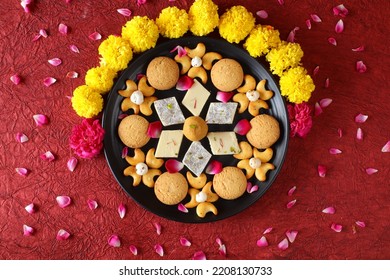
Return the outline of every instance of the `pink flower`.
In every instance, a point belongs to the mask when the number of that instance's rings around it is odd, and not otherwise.
[[[289,117],[290,123],[290,135],[291,137],[295,137],[296,135],[302,138],[306,137],[309,132],[310,131],[312,126],[312,122],[311,109],[307,103],[303,102],[299,104],[288,104],[287,108],[288,108]]]
[[[91,159],[97,156],[100,152],[103,146],[103,141],[105,130],[100,126],[99,120],[89,119],[83,119],[81,124],[75,126],[72,131],[70,138],[70,147],[74,150],[75,154],[82,158]]]

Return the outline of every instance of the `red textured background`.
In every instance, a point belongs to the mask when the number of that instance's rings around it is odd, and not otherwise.
[[[161,259],[153,250],[154,244],[161,243],[165,251],[164,259],[191,259],[195,251],[203,250],[209,259],[390,259],[389,153],[382,153],[381,149],[390,138],[389,123],[390,58],[388,32],[389,0],[344,1],[349,13],[344,19],[345,31],[336,35],[334,27],[339,18],[332,13],[332,8],[343,2],[331,0],[285,0],[283,7],[276,0],[260,1],[216,1],[220,14],[235,3],[245,5],[252,13],[264,9],[269,13],[268,19],[257,18],[257,23],[274,25],[284,40],[295,26],[301,27],[295,36],[305,53],[303,64],[311,74],[316,65],[321,67],[314,78],[316,89],[310,101],[311,105],[323,98],[332,98],[333,102],[320,116],[315,117],[312,131],[306,139],[291,138],[286,160],[281,172],[271,189],[254,205],[245,211],[231,218],[211,224],[183,224],[167,220],[145,211],[123,192],[114,179],[102,154],[95,160],[81,160],[73,174],[67,170],[66,163],[72,153],[68,145],[68,137],[73,126],[81,121],[72,109],[68,98],[75,87],[83,83],[85,70],[98,65],[97,48],[101,41],[92,41],[87,36],[96,31],[102,34],[104,40],[109,34],[120,34],[121,28],[128,19],[116,12],[117,8],[130,8],[134,15],[146,15],[154,19],[162,8],[172,5],[187,9],[194,1],[178,1],[174,2],[151,0],[138,8],[135,1],[71,1],[70,5],[63,1],[35,1],[30,15],[24,12],[18,1],[0,1],[0,124],[0,259]],[[277,244],[284,239],[286,230],[298,230],[298,237],[284,252],[277,248]],[[40,113],[50,117],[50,125],[37,128],[31,116]],[[270,245],[265,248],[256,247],[256,242],[267,227],[274,227],[273,231],[266,236]],[[55,200],[57,195],[69,195],[73,201],[72,205],[64,209],[59,208]],[[108,237],[115,232],[123,242],[121,248],[112,248],[107,243]],[[56,232],[63,227],[73,235],[66,241],[56,241]],[[322,23],[312,23],[312,29],[308,31],[305,22],[314,12],[321,17]],[[54,162],[44,162],[38,156],[49,150],[57,156]],[[221,238],[227,249],[227,257],[219,256],[216,237]],[[361,75],[355,69],[355,62],[362,59],[369,69]],[[23,132],[31,139],[22,145],[15,140],[16,132]],[[15,167],[25,167],[32,170],[28,177],[22,177],[15,173]],[[48,30],[49,36],[32,43],[33,38],[41,28]],[[328,173],[324,179],[317,175],[317,164],[327,165]],[[128,211],[124,219],[119,218],[117,207],[122,202],[126,204]],[[32,202],[39,206],[36,214],[28,214],[23,207]],[[59,56],[64,63],[56,68],[48,64],[46,60]],[[42,81],[47,76],[55,77],[58,82],[46,89]],[[23,236],[23,223],[36,229],[34,236]],[[10,77],[17,72],[23,77],[23,82],[17,86],[11,83]],[[100,206],[92,212],[85,203],[89,198],[97,200]],[[59,34],[57,25],[62,22],[71,27],[67,35]],[[362,124],[355,123],[354,118],[359,112],[368,115],[368,120]],[[178,241],[181,235],[192,241],[192,247],[182,247]],[[334,215],[322,214],[322,209],[333,205],[337,211]],[[364,131],[364,141],[357,141],[355,137],[358,126]],[[343,226],[342,232],[336,233],[329,227],[334,222]],[[139,248],[139,256],[133,256],[128,248],[131,243]],[[78,79],[69,79],[64,76],[70,71],[81,73]],[[162,224],[162,235],[157,235],[153,226],[154,221]],[[339,155],[330,155],[328,151],[332,146],[344,151]],[[80,48],[80,54],[71,52],[68,47],[72,43]],[[331,36],[337,38],[338,46],[330,45],[326,39]],[[369,166],[379,170],[376,174],[367,175],[365,171]],[[298,200],[293,208],[287,209],[285,204],[294,199]],[[298,187],[292,197],[286,194],[293,185]],[[363,53],[350,50],[361,45],[365,46]],[[354,221],[365,221],[366,228],[359,228]],[[324,87],[325,78],[331,79],[329,88]],[[337,136],[339,127],[344,132],[342,137]]]

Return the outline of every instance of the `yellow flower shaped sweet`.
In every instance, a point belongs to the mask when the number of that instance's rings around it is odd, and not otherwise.
[[[283,72],[290,68],[298,66],[304,54],[299,44],[297,43],[292,43],[283,41],[278,48],[273,49],[266,55],[266,59],[270,64],[270,69],[274,75],[275,74],[281,76]]]
[[[255,25],[255,19],[252,14],[252,13],[247,10],[244,6],[233,6],[224,13],[221,17],[219,23],[219,30],[220,36],[226,40],[231,43],[238,43],[244,39],[251,31]]]
[[[196,0],[191,6],[188,13],[189,17],[189,28],[192,33],[197,36],[204,36],[210,33],[218,26],[219,20],[218,10],[218,6],[210,0]]]
[[[164,37],[173,39],[174,38],[178,38],[184,35],[188,30],[189,21],[187,12],[183,9],[179,9],[176,7],[168,7],[163,9],[156,20],[156,23],[159,29],[161,35]]]
[[[97,66],[99,67],[95,67],[88,70],[85,77],[85,84],[96,91],[103,93],[110,91],[114,84],[114,78],[116,77],[117,73],[116,71],[110,68],[102,66]]]
[[[266,54],[273,48],[277,47],[281,42],[279,35],[279,31],[274,29],[272,26],[266,25],[260,25],[260,24],[255,26],[250,33],[243,46],[247,50],[250,55],[254,57],[258,57]]]
[[[122,38],[122,37],[111,35],[101,43],[98,49],[99,55],[101,56],[101,60],[100,64],[116,71],[120,71],[125,69],[130,61],[133,59],[133,53],[129,41]]]
[[[122,28],[122,37],[130,42],[131,47],[135,53],[143,52],[151,48],[155,47],[157,41],[159,36],[159,32],[158,27],[153,20],[146,17],[135,16],[135,17],[126,23]]]
[[[288,101],[299,104],[300,103],[308,101],[310,99],[311,95],[315,88],[312,78],[307,73],[306,69],[300,66],[291,68],[291,69],[283,73],[280,79],[280,84],[281,94],[286,97]]]
[[[91,88],[86,85],[81,85],[74,90],[73,95],[71,99],[72,106],[75,111],[80,117],[91,118],[96,116],[102,111],[103,107],[103,98],[99,92]]]

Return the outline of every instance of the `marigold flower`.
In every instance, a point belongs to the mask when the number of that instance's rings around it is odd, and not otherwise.
[[[302,138],[306,137],[310,130],[311,130],[312,124],[311,108],[310,107],[306,102],[303,102],[299,104],[288,104],[287,107],[289,115],[290,127],[290,136],[293,137],[298,136]]]
[[[162,36],[168,38],[178,38],[184,35],[188,30],[189,21],[187,12],[183,9],[179,9],[173,6],[174,7],[168,7],[162,10],[159,16],[156,20],[156,23]]]
[[[74,90],[72,99],[71,100],[72,106],[78,115],[82,117],[89,118],[93,117],[97,115],[102,111],[103,107],[103,98],[99,92],[91,88],[86,85],[81,85]]]
[[[159,36],[159,32],[158,27],[153,20],[146,17],[135,16],[135,17],[126,23],[122,28],[122,37],[128,40],[134,52],[137,53],[143,52],[151,48],[155,47],[157,41]]]
[[[273,74],[281,76],[283,72],[290,68],[295,67],[299,65],[304,53],[298,43],[292,43],[283,41],[278,48],[272,48],[266,56],[266,60],[270,63],[270,68]]]
[[[300,103],[308,101],[310,99],[311,95],[315,88],[312,78],[307,73],[306,69],[300,66],[291,68],[291,69],[283,73],[280,79],[280,84],[281,94],[286,97],[288,101],[299,104]]]
[[[218,25],[219,19],[218,10],[218,6],[210,0],[196,0],[191,6],[188,13],[189,17],[189,28],[192,33],[197,36],[204,36],[212,32]]]
[[[279,35],[279,31],[274,29],[272,26],[266,25],[263,26],[259,24],[254,27],[250,33],[243,46],[247,50],[250,55],[254,57],[258,57],[267,54],[270,50],[270,49],[278,47],[281,42]]]
[[[220,36],[226,40],[231,43],[238,43],[246,37],[251,31],[255,25],[255,19],[252,13],[247,10],[244,6],[233,6],[224,13],[221,17],[219,23],[219,30]]]
[[[85,77],[85,84],[96,91],[98,91],[101,93],[105,93],[109,91],[112,87],[114,84],[114,78],[116,77],[117,73],[116,71],[110,68],[102,66],[97,66],[99,67],[95,67],[88,70]]]
[[[133,53],[129,42],[121,37],[112,35],[111,34],[108,38],[101,43],[98,49],[99,55],[101,56],[101,60],[100,64],[116,71],[120,71],[125,69],[130,61],[131,61],[133,57]]]

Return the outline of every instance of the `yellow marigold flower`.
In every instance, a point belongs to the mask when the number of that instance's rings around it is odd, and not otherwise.
[[[183,9],[179,9],[174,6],[172,7],[168,7],[162,10],[157,19],[156,18],[156,23],[162,36],[168,38],[178,38],[183,36],[188,30],[189,21],[187,12]]]
[[[191,6],[188,13],[189,17],[189,28],[192,33],[197,36],[204,36],[212,32],[218,25],[219,19],[218,10],[218,6],[210,0],[196,0]]]
[[[281,94],[286,97],[289,101],[297,104],[308,101],[310,99],[311,95],[315,88],[312,78],[307,73],[306,69],[300,66],[292,68],[291,69],[283,73],[280,79],[280,84]]]
[[[122,28],[122,37],[128,40],[134,52],[137,53],[143,52],[151,48],[155,47],[157,41],[159,36],[159,31],[157,26],[153,20],[146,17],[135,16],[135,17],[126,23]]]
[[[80,117],[91,118],[96,116],[102,111],[103,107],[103,99],[100,93],[86,85],[81,85],[74,90],[73,95],[71,99],[72,106],[75,111]]]
[[[259,24],[254,27],[250,33],[243,46],[247,50],[250,55],[254,57],[258,57],[267,54],[272,48],[276,48],[281,42],[279,35],[279,31],[274,29],[272,26],[267,25],[263,26]]]
[[[91,88],[101,93],[105,93],[109,91],[112,87],[114,84],[114,78],[116,77],[117,73],[116,71],[110,68],[102,66],[97,66],[99,67],[95,67],[88,70],[85,77],[85,84]]]
[[[270,63],[270,68],[273,74],[281,76],[284,71],[290,68],[297,67],[300,63],[300,61],[304,54],[299,44],[298,43],[282,42],[282,44],[277,48],[272,49],[266,56],[266,60]]]
[[[224,13],[221,17],[219,23],[219,30],[220,36],[226,40],[231,43],[238,43],[246,37],[251,31],[255,25],[255,19],[252,14],[252,13],[248,11],[245,7],[241,6],[233,6]]]
[[[98,51],[101,57],[101,65],[108,67],[116,71],[120,71],[127,68],[128,63],[133,59],[133,53],[129,42],[121,37],[112,35],[111,35],[99,45]]]

